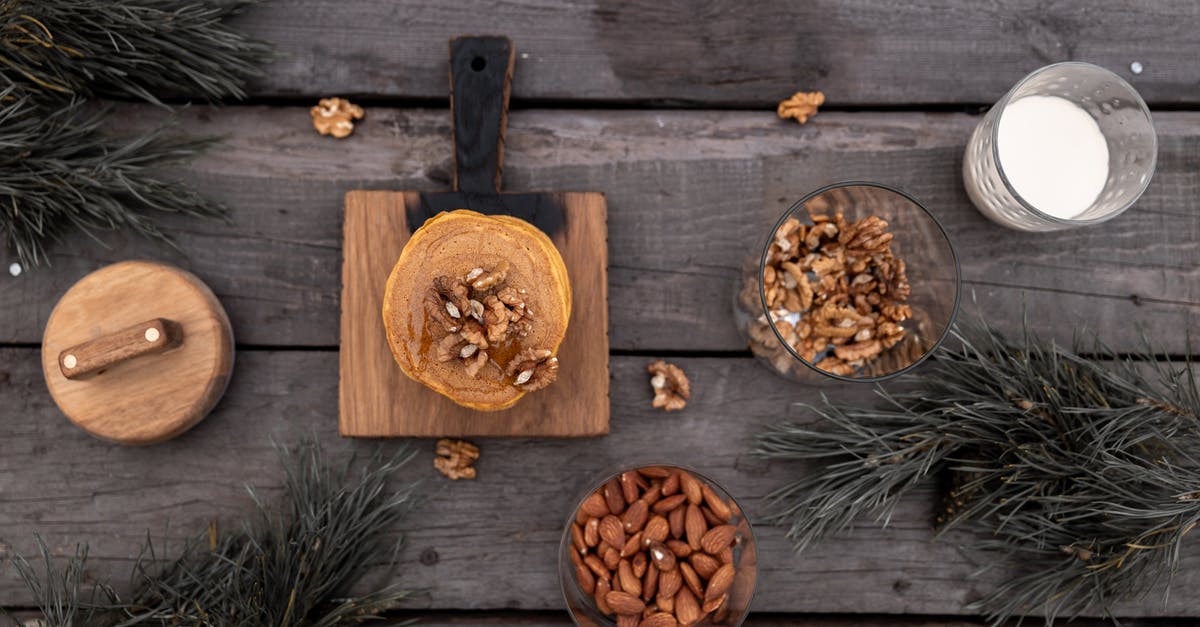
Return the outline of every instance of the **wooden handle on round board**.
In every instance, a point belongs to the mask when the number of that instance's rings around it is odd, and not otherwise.
[[[102,337],[67,348],[59,354],[58,363],[63,376],[72,380],[86,378],[120,362],[150,354],[158,353],[178,345],[182,342],[182,330],[176,322],[162,318],[155,318]]]

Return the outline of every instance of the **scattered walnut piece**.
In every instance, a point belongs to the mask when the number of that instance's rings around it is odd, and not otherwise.
[[[435,468],[444,475],[452,480],[465,479],[475,479],[477,470],[471,465],[481,456],[478,447],[464,440],[441,439],[436,442],[434,464]]]
[[[511,360],[506,370],[506,375],[513,378],[513,385],[525,391],[530,392],[542,389],[557,379],[558,359],[552,355],[551,350],[531,348],[520,352]]]
[[[650,383],[655,395],[652,405],[653,408],[660,408],[666,411],[674,411],[683,409],[690,398],[690,383],[683,370],[675,365],[660,360],[648,365],[647,370],[651,376]]]
[[[818,109],[825,101],[825,95],[819,91],[813,92],[798,92],[778,105],[777,112],[778,117],[782,119],[794,118],[801,124],[805,124],[809,118],[817,113]]]
[[[852,376],[908,337],[902,323],[914,316],[911,306],[905,303],[911,292],[904,261],[895,257],[891,249],[893,236],[886,221],[875,215],[849,222],[842,213],[829,213],[826,207],[809,207],[812,224],[803,224],[795,217],[788,218],[775,232],[761,276],[768,312],[764,315],[758,292],[758,269],[746,272],[738,302],[742,310],[750,314],[749,329],[751,351],[769,360],[783,374],[798,366],[779,339],[806,361],[832,374]],[[915,342],[887,364],[889,371],[902,368],[923,354]],[[774,322],[778,337],[769,325]]]
[[[322,98],[318,105],[311,108],[310,112],[314,127],[321,135],[331,135],[336,138],[343,138],[349,136],[354,130],[353,120],[361,120],[364,116],[364,109],[343,98]]]

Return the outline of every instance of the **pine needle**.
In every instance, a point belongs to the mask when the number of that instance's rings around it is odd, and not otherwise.
[[[787,423],[771,427],[759,436],[757,452],[766,458],[821,461],[804,476],[772,493],[773,523],[784,525],[798,552],[842,530],[864,515],[885,523],[901,497],[934,478],[950,475],[953,487],[938,510],[941,529],[962,527],[979,538],[964,548],[985,562],[1017,573],[968,609],[984,612],[994,626],[1031,611],[1043,613],[1045,624],[1086,612],[1107,612],[1115,603],[1134,599],[1169,581],[1178,568],[1183,538],[1200,523],[1200,394],[1189,363],[1181,368],[1157,361],[1152,353],[1144,364],[1121,358],[1096,340],[1085,355],[1028,334],[1014,342],[982,323],[955,333],[962,347],[941,350],[927,373],[902,379],[912,391],[893,393],[881,390],[879,408],[859,408],[825,403],[811,409],[824,420],[817,427]]]

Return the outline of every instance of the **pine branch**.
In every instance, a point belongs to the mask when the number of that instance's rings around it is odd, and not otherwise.
[[[1200,521],[1200,397],[1190,364],[1181,369],[1152,360],[1142,368],[1095,342],[1092,358],[1029,335],[1013,342],[983,324],[955,333],[962,347],[942,350],[927,374],[907,378],[912,391],[882,394],[882,407],[863,409],[826,404],[814,410],[825,420],[818,429],[783,423],[760,435],[758,453],[769,458],[822,461],[809,474],[771,494],[775,523],[786,525],[798,551],[845,528],[862,515],[885,520],[898,500],[916,485],[949,472],[955,484],[941,519],[943,530],[961,526],[980,538],[965,548],[991,564],[1002,565],[1018,573],[970,608],[985,612],[994,625],[1032,610],[1044,613],[1046,623],[1134,598],[1169,580],[1178,568],[1181,541]]]
[[[76,229],[96,238],[98,232],[126,228],[151,239],[172,245],[172,240],[155,224],[154,213],[177,213],[209,219],[228,220],[228,210],[220,204],[203,197],[182,182],[163,179],[153,173],[153,168],[186,160],[199,152],[209,142],[167,138],[165,126],[126,141],[111,139],[100,133],[109,115],[106,111],[90,112],[81,100],[74,100],[61,107],[39,107],[30,96],[17,96],[13,87],[0,92],[0,229],[5,243],[27,267],[47,261],[45,243]]]
[[[158,94],[202,94],[209,99],[244,98],[245,78],[260,75],[259,66],[270,58],[270,47],[229,28],[223,21],[259,0],[204,2],[193,0],[0,0],[0,87],[19,85],[30,91],[70,96],[125,95],[159,104]]]
[[[35,567],[21,555],[15,555],[12,560],[18,575],[30,591],[42,614],[45,627],[73,627],[83,624],[89,614],[82,609],[88,603],[80,598],[88,551],[86,546],[77,546],[75,556],[67,558],[65,567],[62,571],[54,570],[55,561],[41,536],[37,535],[35,540],[39,554],[44,566],[44,574],[39,576]],[[5,611],[5,615],[16,625],[22,624]]]

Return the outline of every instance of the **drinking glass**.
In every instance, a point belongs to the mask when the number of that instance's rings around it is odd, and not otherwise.
[[[963,161],[963,177],[966,191],[979,211],[994,222],[1012,229],[1028,231],[1053,231],[1102,222],[1113,218],[1129,208],[1145,190],[1155,169],[1157,149],[1155,132],[1148,107],[1136,91],[1119,76],[1099,66],[1080,62],[1064,62],[1043,67],[1026,76],[992,107],[975,129],[966,148]],[[1057,217],[1040,210],[1014,189],[999,157],[998,140],[999,121],[1008,105],[1027,96],[1052,96],[1067,100],[1084,110],[1095,119],[1105,139],[1109,152],[1108,176],[1101,191],[1090,207],[1072,218]]]

